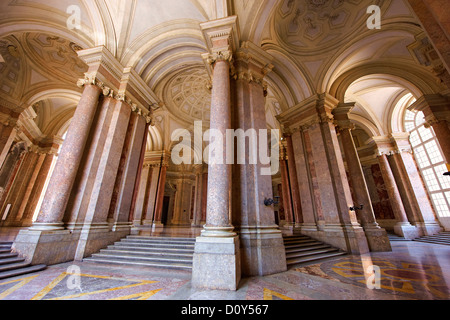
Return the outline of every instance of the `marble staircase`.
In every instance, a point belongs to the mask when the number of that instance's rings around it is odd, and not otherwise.
[[[450,232],[443,232],[437,235],[425,236],[412,240],[414,241],[426,243],[437,244],[446,245],[450,245]]]
[[[303,235],[295,235],[291,236],[284,236],[284,241],[286,253],[287,263],[288,267],[294,265],[304,264],[306,263],[310,264],[321,260],[339,256],[346,255],[347,253],[337,248],[332,247],[332,246]]]
[[[134,235],[131,235],[111,245],[90,257],[83,259],[83,261],[89,261],[99,263],[116,264],[121,265],[140,266],[166,268],[172,269],[191,270],[195,243],[195,238],[150,237]]]
[[[13,277],[31,273],[43,270],[46,268],[46,265],[33,265],[26,263],[24,258],[20,257],[17,253],[12,252],[11,247],[13,242],[0,242],[0,280]]]

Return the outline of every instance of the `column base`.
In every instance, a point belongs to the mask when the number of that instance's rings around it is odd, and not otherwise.
[[[364,230],[361,226],[352,224],[345,225],[337,224],[323,224],[321,232],[318,224],[318,230],[315,234],[321,235],[318,237],[313,237],[319,240],[336,247],[351,254],[355,254],[359,255],[369,253],[370,251],[368,242]],[[304,232],[306,236],[309,233]]]
[[[399,222],[394,225],[394,233],[399,236],[403,237],[408,240],[412,240],[420,237],[420,234],[418,228],[412,225],[408,222]]]
[[[79,232],[74,233],[68,230],[48,230],[44,231],[40,230],[32,230],[31,228],[27,230],[21,230],[16,237],[12,247],[12,250],[25,258],[25,262],[33,265],[42,264],[50,265],[62,263],[74,260],[76,250],[79,237]]]
[[[421,232],[424,236],[435,235],[440,233],[444,230],[443,229],[437,222],[431,221],[433,222],[418,222],[415,224],[421,231]]]
[[[372,252],[388,252],[392,251],[392,248],[386,230],[377,226],[364,226],[364,230],[371,253]]]
[[[164,224],[163,224],[160,222],[153,222],[152,226],[152,230],[153,230],[157,229],[155,230],[163,229],[165,227]]]
[[[44,223],[34,222],[30,228],[28,229],[31,231],[51,231],[64,230],[64,226],[63,222],[53,223]]]
[[[241,255],[242,273],[247,276],[261,276],[279,273],[287,271],[285,248],[281,231],[276,227],[241,227],[239,234],[240,234],[240,249]]]
[[[233,291],[237,290],[241,277],[241,269],[239,243],[239,237],[237,236],[223,238],[217,237],[207,237],[201,236],[196,239],[195,249],[193,258],[192,281],[193,288],[216,290],[228,290]]]
[[[123,238],[130,234],[131,230],[129,224],[128,227],[123,229],[119,228],[115,230],[110,230],[109,224],[105,223],[99,223],[97,224],[86,224],[80,232],[79,241],[78,241],[75,255],[74,260],[78,261],[82,261],[82,259],[100,251],[101,249],[106,247]]]

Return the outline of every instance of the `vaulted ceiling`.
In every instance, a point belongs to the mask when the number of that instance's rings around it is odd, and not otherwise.
[[[155,113],[156,123],[149,148],[156,149],[168,144],[171,132],[177,128],[192,128],[194,120],[208,121],[210,104],[210,79],[201,57],[207,50],[200,28],[200,23],[230,15],[238,15],[241,41],[250,41],[261,47],[273,57],[274,70],[266,77],[269,84],[266,106],[268,127],[279,127],[275,116],[298,104],[315,93],[330,92],[339,99],[356,101],[358,106],[354,111],[354,119],[366,119],[381,135],[392,131],[389,116],[400,98],[409,93],[417,95],[424,91],[439,91],[443,89],[438,80],[427,67],[420,64],[408,48],[423,31],[405,0],[166,0],[58,0],[9,0],[0,2],[0,53],[4,62],[0,62],[0,93],[10,105],[20,111],[34,105],[36,110],[36,123],[41,135],[56,134],[66,125],[80,92],[75,84],[87,68],[76,55],[77,50],[103,45],[125,66],[133,68],[166,105]],[[383,19],[381,29],[368,29],[366,22],[370,16],[366,9],[371,5],[379,5]],[[74,25],[78,17],[81,25]]]

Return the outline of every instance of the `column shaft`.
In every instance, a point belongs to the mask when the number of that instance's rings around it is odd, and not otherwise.
[[[222,150],[223,154],[219,155],[214,155],[210,151],[210,162],[208,168],[208,182],[207,211],[206,224],[203,231],[203,236],[223,236],[227,237],[236,235],[232,232],[233,228],[230,223],[230,206],[231,176],[232,170],[231,165],[226,164],[226,130],[231,128],[231,106],[230,95],[229,62],[225,60],[216,60],[214,70],[212,96],[210,128],[221,134],[223,138]],[[214,156],[219,162],[212,161]]]
[[[300,198],[299,187],[297,172],[295,161],[295,157],[292,139],[291,135],[286,137],[287,142],[288,164],[290,185],[291,187],[292,202],[295,220],[295,225],[301,225],[304,221],[303,222],[302,206]]]
[[[82,96],[74,115],[61,150],[45,196],[42,205],[38,218],[33,227],[36,229],[59,229],[63,228],[63,224],[62,220],[66,207],[82,156],[87,139],[89,134],[92,121],[95,115],[98,102],[101,93],[101,89],[94,85],[86,85]]]

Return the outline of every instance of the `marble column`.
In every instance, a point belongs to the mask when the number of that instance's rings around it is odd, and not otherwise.
[[[142,220],[145,215],[145,206],[146,194],[148,185],[151,178],[151,174],[152,170],[149,164],[144,164],[142,169],[141,174],[138,193],[134,210],[133,219],[133,224],[136,228],[136,226],[142,225]]]
[[[207,209],[206,222],[200,236],[196,238],[195,250],[193,258],[192,281],[192,286],[196,288],[210,289],[237,290],[241,277],[241,269],[239,243],[239,239],[231,222],[231,190],[232,166],[226,163],[226,130],[231,129],[231,101],[230,64],[233,58],[232,54],[239,42],[237,34],[239,29],[236,16],[207,22],[200,25],[205,40],[209,45],[210,53],[202,56],[212,69],[212,90],[210,128],[223,137],[222,153],[214,152],[213,148],[209,148]],[[216,145],[220,144],[216,141]]]
[[[145,155],[147,148],[148,132],[150,124],[151,123],[147,122],[144,129],[143,137],[140,149],[140,153],[136,175],[135,184],[133,190],[133,194],[131,206],[129,214],[128,219],[131,225],[133,225],[134,220],[135,209],[138,204],[137,199],[139,195],[140,187],[142,185],[141,181],[143,168],[145,159]],[[148,183],[146,178],[145,185]],[[142,213],[141,211],[140,216],[141,218]]]
[[[233,189],[239,193],[240,198],[234,197],[232,199],[236,202],[234,216],[239,224],[237,225],[240,235],[242,273],[246,275],[265,275],[286,271],[284,246],[281,232],[275,222],[274,205],[265,205],[265,199],[273,199],[272,178],[268,170],[269,175],[263,174],[264,170],[271,169],[269,164],[263,164],[260,156],[252,163],[250,155],[253,150],[266,155],[270,146],[262,141],[260,135],[268,136],[265,109],[266,85],[264,78],[273,68],[271,62],[273,58],[259,47],[250,42],[243,42],[236,54],[235,66],[237,77],[233,82],[235,99],[234,106],[236,130],[242,130],[246,132],[256,131],[259,138],[258,146],[246,144],[244,149],[248,157],[244,164],[236,163],[238,175],[233,176]],[[296,222],[300,221],[301,210],[299,199],[293,197],[295,202]],[[290,177],[292,192],[298,192],[298,186],[294,187],[296,177]],[[294,167],[289,166],[289,173],[295,172]],[[272,157],[272,161],[280,162],[278,157]],[[270,147],[275,143],[281,143],[277,141],[272,141]],[[290,154],[292,163],[294,163],[292,154]],[[238,143],[242,143],[238,138]]]
[[[208,173],[206,172],[204,172],[202,176],[202,196],[201,215],[201,219],[200,224],[203,226],[206,222],[207,197],[208,185]]]
[[[322,219],[321,211],[317,212],[313,204],[315,197],[313,193],[315,182],[315,168],[312,162],[312,155],[308,156],[311,151],[310,143],[309,139],[305,139],[304,131],[300,130],[295,130],[291,136],[295,158],[296,171],[298,176],[299,190],[302,209],[303,223],[301,229],[301,233],[317,232],[317,220]]]
[[[21,219],[23,210],[22,205],[26,203],[30,193],[28,187],[33,184],[33,173],[39,170],[42,163],[39,159],[39,155],[35,152],[29,150],[25,156],[23,161],[19,169],[6,199],[5,205],[10,205],[9,213],[4,225],[5,226],[17,227],[22,225],[20,219]]]
[[[37,220],[32,227],[33,230],[59,230],[65,228],[62,220],[71,191],[83,153],[93,119],[95,115],[99,98],[102,91],[101,88],[95,85],[90,84],[85,86],[83,93],[72,120],[47,189]]]
[[[167,170],[167,166],[165,165],[161,165],[163,166],[158,169],[160,170],[159,177],[157,185],[156,202],[154,210],[153,227],[156,228],[160,228],[165,226],[162,223],[163,206],[166,180]]]
[[[197,227],[201,226],[202,209],[202,205],[203,199],[202,200],[203,192],[203,166],[200,166],[196,171],[195,196],[194,217],[192,223],[192,227]]]
[[[25,142],[20,142],[13,145],[10,150],[5,160],[3,165],[0,170],[0,207],[3,205],[4,201],[3,201],[7,194],[8,186],[11,186],[13,180],[16,174],[21,162],[23,155],[26,150]]]
[[[21,223],[22,226],[31,226],[34,213],[39,202],[40,197],[45,185],[46,180],[49,174],[55,155],[54,151],[40,155],[43,160],[42,164],[40,167],[34,182],[32,186],[32,190],[29,198],[24,207],[23,216]]]
[[[294,222],[292,211],[291,191],[290,187],[287,167],[286,160],[282,158],[280,161],[280,169],[282,185],[282,198],[286,224],[285,223],[285,227],[290,229],[293,228]]]
[[[295,227],[301,227],[304,221],[303,220],[302,206],[300,198],[298,178],[296,166],[295,157],[292,139],[292,135],[286,135],[287,144],[288,164],[289,179],[290,181],[292,199],[293,211],[295,219]]]
[[[351,132],[355,127],[353,123],[349,120],[348,115],[354,107],[354,103],[349,104],[341,104],[333,110],[334,117],[337,123],[340,136],[351,183],[352,183],[354,195],[358,203],[353,205],[357,207],[361,205],[364,207],[360,210],[356,211],[361,221],[370,247],[371,252],[384,251],[390,251],[392,250],[386,230],[380,227],[376,221],[374,212],[367,185],[359,158]]]
[[[129,217],[132,204],[136,180],[137,179],[138,167],[142,153],[142,143],[144,139],[146,126],[144,118],[135,113],[132,113],[128,127],[125,140],[114,189],[114,194],[113,199],[116,201],[111,201],[110,208],[110,214],[112,214],[113,231],[121,228],[126,229],[130,229]]]
[[[394,226],[394,232],[398,235],[407,239],[416,239],[419,235],[418,230],[413,226],[410,223],[407,216],[394,176],[390,167],[388,159],[386,153],[379,153],[377,158],[379,163],[383,179],[385,183],[386,188],[389,198],[392,209],[397,222]]]
[[[327,94],[322,94],[311,97],[295,107],[281,114],[278,118],[283,125],[296,135],[293,138],[296,155],[298,154],[299,161],[297,167],[301,174],[306,172],[305,177],[309,183],[302,183],[301,190],[305,194],[304,198],[312,204],[312,209],[307,205],[303,208],[304,215],[310,224],[313,213],[317,223],[317,230],[301,229],[303,233],[342,249],[353,254],[364,254],[370,251],[366,235],[363,228],[359,224],[355,213],[348,209],[354,205],[337,136],[335,121],[332,111],[339,103],[335,98]],[[309,196],[306,191],[309,187]]]
[[[395,150],[390,160],[393,171],[407,212],[409,211],[409,221],[419,228],[422,235],[433,235],[441,232],[442,228],[437,219],[423,181],[412,153],[412,148],[409,141],[409,133],[392,133],[392,140]]]
[[[144,206],[144,211],[142,220],[142,224],[146,226],[152,226],[155,216],[155,208],[157,201],[158,189],[161,169],[161,164],[156,165],[150,165],[150,175],[148,185],[146,192],[146,198]]]
[[[19,115],[12,112],[8,110],[4,110],[5,112],[0,111],[0,167],[1,169],[7,156],[13,143],[17,133],[16,125]]]
[[[450,99],[440,95],[426,95],[421,97],[413,104],[408,108],[411,110],[423,112],[426,122],[425,127],[432,127],[434,131],[448,167],[449,172],[450,170]]]
[[[101,157],[103,150],[103,146],[105,145],[115,105],[117,101],[112,97],[102,96],[99,101],[97,114],[93,122],[90,134],[84,152],[84,156],[80,164],[77,176],[74,183],[73,190],[68,202],[64,220],[68,229],[72,231],[81,230],[83,227],[90,198],[94,185],[96,175],[100,162]]]

